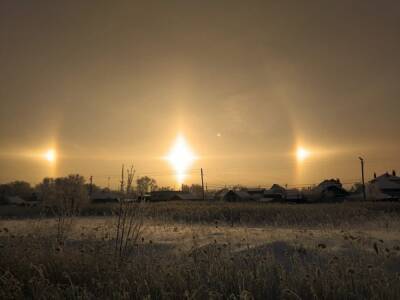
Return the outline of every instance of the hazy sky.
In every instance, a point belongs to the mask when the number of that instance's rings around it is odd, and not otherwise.
[[[358,155],[366,158],[367,179],[374,173],[400,168],[400,1],[140,1],[0,1],[0,182],[18,179],[38,182],[42,177],[80,173],[86,176],[93,175],[96,183],[106,186],[109,175],[112,186],[116,185],[121,164],[134,164],[138,174],[152,176],[162,185],[174,185],[175,180],[171,166],[161,158],[167,154],[178,134],[182,134],[198,158],[191,168],[187,183],[199,182],[199,168],[203,166],[208,186],[240,183],[252,185],[267,185],[277,182],[297,185],[317,182],[325,178],[338,177],[349,183],[360,178]],[[49,148],[57,149],[57,162],[50,163],[40,157]],[[296,160],[295,152],[297,147],[308,149],[311,155],[301,163]]]

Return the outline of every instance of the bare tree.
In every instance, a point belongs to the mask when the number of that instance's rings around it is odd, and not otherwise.
[[[182,184],[182,188],[181,186],[182,192],[188,193],[192,193],[198,195],[202,195],[202,191],[203,191],[202,185],[197,184],[193,184],[189,186],[190,185]]]
[[[130,169],[127,169],[127,178],[126,193],[127,195],[131,195],[132,193],[132,182],[135,174],[135,170],[133,168],[133,164]]]
[[[116,223],[116,235],[114,251],[114,256],[118,265],[119,265],[131,254],[133,247],[140,239],[144,227],[143,216],[144,204],[135,203],[132,201],[126,201],[126,199],[122,199],[119,204],[118,210],[116,214],[117,218]],[[135,172],[135,171],[132,165],[131,168],[126,170],[127,174],[126,192],[127,196],[132,194],[132,184]],[[121,184],[124,180],[124,167],[121,176]]]
[[[136,180],[137,186],[137,190],[139,195],[143,195],[149,192],[153,191],[157,189],[157,185],[156,180],[147,176],[142,176],[144,177],[141,177]]]
[[[27,200],[31,198],[34,192],[34,190],[30,185],[28,182],[20,181],[15,181],[8,183],[4,184],[0,184],[0,198],[4,198],[8,196],[18,196],[22,198],[23,199]]]
[[[43,205],[53,213],[57,220],[57,241],[62,242],[65,240],[67,233],[71,226],[73,221],[73,217],[79,214],[80,209],[88,202],[88,194],[85,185],[85,181],[83,177],[79,175],[70,175],[66,177],[54,178],[45,178],[42,183],[38,185],[37,189],[39,190],[43,201]]]

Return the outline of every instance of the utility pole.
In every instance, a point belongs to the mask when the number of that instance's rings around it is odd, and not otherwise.
[[[359,158],[361,164],[361,168],[362,182],[363,198],[365,202],[366,200],[366,192],[365,187],[364,170],[364,159],[361,157],[359,157]]]
[[[124,191],[124,165],[122,165],[121,179],[120,184],[121,184],[120,189],[122,194]]]
[[[202,193],[203,201],[205,201],[205,194],[204,185],[203,172],[203,168],[201,168],[201,175],[202,189]]]
[[[107,187],[109,191],[110,188],[110,177],[108,177],[108,182]]]
[[[93,189],[93,176],[90,176],[90,182],[89,195],[92,195]]]

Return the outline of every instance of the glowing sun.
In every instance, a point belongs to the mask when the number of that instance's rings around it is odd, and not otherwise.
[[[197,158],[188,145],[185,140],[183,136],[178,136],[168,155],[166,156],[166,160],[171,164],[175,171],[178,183],[181,184],[185,178],[187,170],[193,163]]]
[[[311,153],[308,150],[301,147],[299,147],[298,149],[297,147],[296,156],[298,161],[301,162],[308,158],[309,157]]]
[[[44,159],[45,159],[49,162],[54,162],[56,159],[56,153],[54,149],[51,149],[47,150],[44,154]]]

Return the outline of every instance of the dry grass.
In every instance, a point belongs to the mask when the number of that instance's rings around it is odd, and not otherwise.
[[[236,226],[245,224],[279,226],[329,226],[340,227],[346,225],[351,226],[373,221],[382,222],[387,218],[395,218],[400,215],[400,202],[369,202],[321,204],[307,204],[257,203],[253,202],[247,203],[203,202],[199,201],[195,202],[175,201],[177,202],[165,202],[151,203],[146,210],[146,218],[166,222],[201,223],[212,223],[216,221]],[[92,205],[85,208],[82,212],[83,215],[109,215],[118,204],[107,204],[105,205]]]
[[[144,220],[143,214],[144,208],[144,204],[136,205],[132,202],[120,202],[118,209],[116,213],[117,220],[115,236],[115,241],[114,256],[118,264],[122,264],[127,257],[128,259],[133,250],[133,248],[138,242],[142,235]]]
[[[202,203],[188,204],[174,203],[169,206],[163,203],[153,205],[147,212],[143,227],[142,238],[137,241],[123,264],[115,264],[116,221],[114,216],[90,217],[79,217],[62,247],[56,243],[56,220],[50,218],[22,219],[4,219],[0,221],[0,298],[9,299],[36,298],[109,299],[222,299],[226,298],[261,299],[400,299],[400,242],[399,209],[396,203],[381,204],[317,205],[263,205],[260,213],[260,206],[248,204],[225,204],[216,210],[216,206]],[[226,211],[233,210],[232,215],[241,209],[247,214],[255,213],[251,221],[251,216],[226,219]],[[186,216],[191,204],[194,212]],[[348,220],[358,213],[358,218]]]

